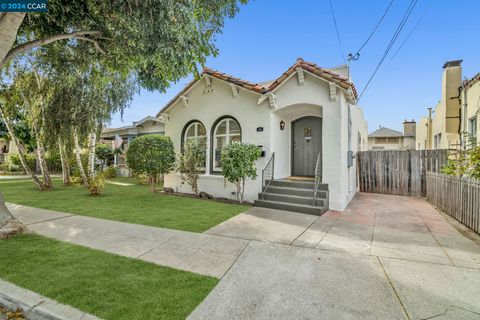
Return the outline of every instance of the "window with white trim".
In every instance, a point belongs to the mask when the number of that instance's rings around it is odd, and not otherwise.
[[[203,124],[197,121],[190,123],[184,132],[183,142],[185,143],[188,139],[196,138],[201,139],[206,139],[206,130]]]
[[[477,116],[470,118],[468,122],[468,131],[470,136],[473,140],[473,142],[476,142],[477,138]]]
[[[204,145],[206,146],[206,131],[205,127],[201,122],[197,121],[192,121],[194,122],[189,123],[185,129],[184,130],[184,134],[182,138],[182,151],[183,153],[183,148],[185,148],[187,141],[191,139],[198,139],[203,140]],[[205,163],[199,170],[205,171]]]
[[[223,148],[229,144],[233,142],[241,142],[241,130],[240,126],[238,122],[232,118],[224,118],[218,122],[215,126],[213,133],[213,171],[221,171],[221,153]]]

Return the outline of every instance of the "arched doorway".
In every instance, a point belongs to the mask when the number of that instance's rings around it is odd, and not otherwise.
[[[313,116],[306,116],[298,119],[292,122],[292,165],[291,172],[292,176],[302,176],[311,177],[315,176],[315,168],[318,155],[320,154],[320,175],[321,177],[322,143],[322,118]]]

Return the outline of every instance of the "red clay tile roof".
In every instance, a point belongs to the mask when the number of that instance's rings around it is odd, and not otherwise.
[[[347,90],[351,88],[356,99],[357,97],[357,91],[353,83],[347,79],[331,71],[321,67],[313,63],[307,62],[302,59],[303,58],[298,58],[295,64],[294,64],[283,74],[272,83],[270,85],[268,88],[269,92],[273,90],[289,77],[292,73],[296,72],[297,68],[301,68],[305,70],[318,76],[334,82],[342,88]]]
[[[468,80],[464,81],[464,87],[469,87],[473,86],[476,82],[480,81],[480,73],[477,73],[475,76]]]
[[[296,72],[297,68],[301,68],[320,77],[324,78],[335,83],[342,88],[347,90],[351,89],[355,97],[358,98],[356,89],[353,83],[346,78],[339,75],[327,69],[320,67],[313,63],[307,62],[300,58],[288,69],[288,70],[275,80],[258,83],[254,83],[234,77],[228,74],[220,72],[216,70],[205,67],[201,75],[206,74],[210,76],[236,85],[246,89],[260,94],[264,94],[274,90],[293,73]],[[202,79],[194,79],[189,83],[174,97],[173,97],[157,115],[157,117],[168,109],[175,101],[192,87],[196,82]]]

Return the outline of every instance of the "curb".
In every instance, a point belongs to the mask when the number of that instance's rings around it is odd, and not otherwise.
[[[4,280],[0,279],[0,305],[12,310],[21,309],[28,320],[102,320],[94,315],[89,314],[67,305],[62,304],[54,300],[45,297],[39,294],[17,286]]]

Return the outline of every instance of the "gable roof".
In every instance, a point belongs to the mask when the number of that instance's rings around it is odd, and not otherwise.
[[[368,137],[402,137],[404,136],[403,133],[389,128],[383,127],[380,128],[368,135]]]
[[[357,91],[353,83],[346,78],[329,70],[312,63],[304,61],[302,58],[298,58],[296,62],[290,67],[280,76],[277,79],[258,83],[253,83],[210,68],[204,68],[199,78],[191,81],[176,95],[157,113],[157,117],[168,109],[183,95],[198,82],[201,81],[203,76],[207,75],[212,77],[229,83],[243,88],[261,95],[266,94],[276,89],[277,87],[288,79],[290,75],[296,72],[299,67],[304,70],[334,83],[345,90],[351,90],[356,100],[358,98]]]
[[[464,81],[464,87],[467,88],[473,86],[476,82],[480,81],[480,73],[477,73],[475,76],[468,80]]]
[[[327,69],[323,68],[319,66],[314,63],[304,61],[302,58],[298,58],[296,62],[285,72],[279,77],[270,84],[269,83],[268,91],[272,91],[282,83],[293,73],[299,68],[301,68],[307,71],[320,77],[333,82],[342,88],[346,90],[352,89],[355,98],[358,98],[356,89],[353,83],[346,78],[342,76]]]
[[[108,132],[124,130],[129,129],[133,129],[139,127],[144,123],[148,121],[158,122],[159,123],[163,123],[163,121],[159,120],[159,119],[152,116],[148,116],[138,121],[134,121],[131,125],[121,127],[113,128],[106,128],[102,130],[102,133],[106,133]]]

